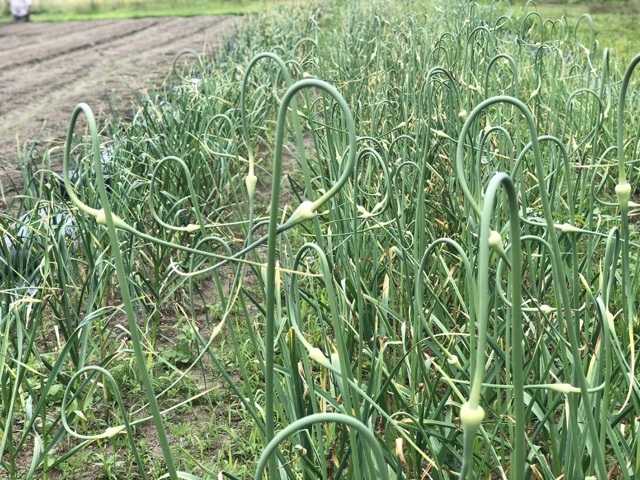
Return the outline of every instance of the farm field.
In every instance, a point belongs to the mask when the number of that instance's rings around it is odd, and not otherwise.
[[[254,13],[265,9],[268,5],[272,5],[281,0],[32,0],[32,21],[63,21],[113,19],[138,18],[153,16],[187,16]],[[9,21],[8,13],[3,10],[0,14],[0,21]]]
[[[274,480],[635,479],[640,475],[640,380],[638,364],[640,277],[640,238],[638,55],[608,48],[586,16],[577,27],[530,4],[525,11],[490,3],[443,0],[309,0],[278,5],[246,20],[237,34],[221,43],[216,35],[228,20],[221,17],[210,47],[189,50],[178,40],[137,45],[137,22],[119,24],[132,35],[116,41],[164,57],[166,78],[110,117],[96,88],[87,86],[85,103],[65,106],[68,127],[47,135],[65,140],[24,149],[18,163],[21,180],[0,217],[0,459],[0,477],[13,479],[264,479]],[[131,53],[129,67],[106,63],[105,71],[135,72],[134,89],[147,56]],[[40,63],[37,49],[10,68]],[[92,68],[80,56],[77,76]],[[102,24],[89,27],[98,46]],[[65,57],[72,37],[57,47]]]
[[[552,2],[540,3],[536,9],[546,18],[558,18],[565,17],[569,25],[575,25],[582,15],[589,14],[592,19],[597,33],[596,37],[601,44],[607,46],[629,62],[636,53],[637,47],[640,40],[640,30],[639,26],[640,14],[640,1],[606,1],[604,2],[572,3]],[[521,6],[514,9],[516,11],[525,9]]]
[[[37,140],[36,151],[40,153],[56,139],[61,147],[70,111],[81,101],[90,103],[101,118],[117,118],[130,113],[134,97],[161,83],[171,72],[174,55],[183,48],[194,48],[201,52],[219,47],[225,38],[233,34],[242,19],[234,16],[199,16],[188,18],[163,17],[157,18],[51,23],[9,24],[0,26],[0,39],[5,47],[0,59],[0,129],[3,133],[0,139],[0,177],[6,190],[10,190],[13,181],[22,181],[16,157],[31,140]]]

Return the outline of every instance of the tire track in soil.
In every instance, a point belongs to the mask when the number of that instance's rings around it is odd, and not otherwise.
[[[44,124],[44,128],[36,144],[38,152],[37,161],[45,148],[62,146],[69,117],[74,106],[80,102],[89,103],[99,121],[110,114],[109,98],[116,100],[119,115],[125,111],[135,93],[152,85],[158,85],[169,73],[174,56],[179,50],[188,47],[200,52],[215,50],[226,37],[233,34],[243,17],[231,16],[200,16],[187,18],[175,17],[161,17],[138,19],[53,23],[8,24],[0,25],[0,44],[4,45],[0,53],[0,178],[7,193],[13,182],[19,183],[20,173],[16,158],[16,148],[37,136]],[[59,167],[59,153],[53,156],[54,167]]]

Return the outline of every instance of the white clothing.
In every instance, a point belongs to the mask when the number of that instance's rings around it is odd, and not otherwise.
[[[12,15],[16,17],[21,17],[25,16],[29,14],[29,7],[31,4],[31,0],[9,0],[10,10]]]

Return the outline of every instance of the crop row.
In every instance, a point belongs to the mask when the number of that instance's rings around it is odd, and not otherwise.
[[[0,365],[2,464],[10,478],[34,478],[102,440],[121,442],[136,469],[131,478],[236,478],[242,473],[200,459],[190,463],[167,431],[168,418],[210,394],[205,380],[221,379],[258,444],[245,447],[255,478],[445,479],[458,478],[636,478],[640,471],[640,388],[636,362],[638,278],[637,207],[638,143],[636,59],[627,67],[618,64],[613,53],[599,45],[587,15],[576,24],[542,18],[531,3],[521,12],[500,1],[490,4],[377,0],[335,5],[325,0],[273,11],[251,22],[213,58],[201,58],[193,51],[179,52],[174,65],[176,83],[143,100],[129,124],[114,126],[101,138],[89,107],[79,104],[71,117],[61,178],[46,170],[34,172],[14,216],[1,218],[5,237],[1,324],[3,361]],[[137,429],[149,421],[155,426],[164,461],[156,474],[147,469]],[[125,363],[141,388],[135,398],[113,375]],[[205,378],[195,392],[180,390],[200,368]],[[25,456],[31,459],[27,470],[16,467]],[[87,118],[84,137],[76,122]],[[68,438],[65,454],[53,453]],[[168,386],[157,380],[170,371]]]

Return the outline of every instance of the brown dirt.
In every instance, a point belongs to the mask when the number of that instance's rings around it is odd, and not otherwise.
[[[231,16],[200,16],[187,18],[170,17],[53,23],[0,24],[0,151],[0,180],[8,191],[20,175],[17,158],[17,147],[37,138],[37,147],[60,146],[65,135],[67,123],[73,108],[79,101],[88,103],[96,115],[104,117],[112,114],[110,103],[121,113],[135,93],[152,85],[156,85],[169,75],[175,54],[184,48],[191,48],[201,53],[216,49],[227,36],[233,34],[242,17]]]

